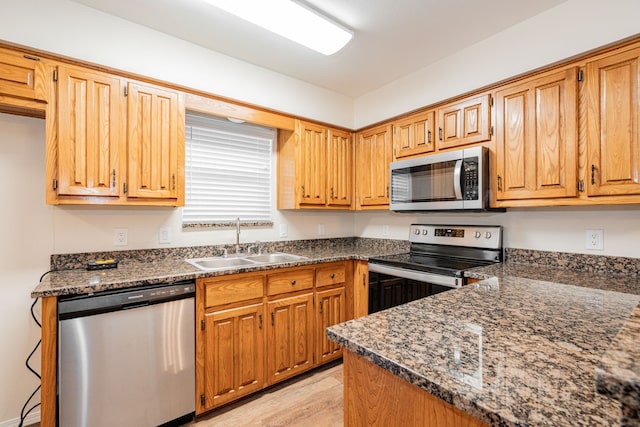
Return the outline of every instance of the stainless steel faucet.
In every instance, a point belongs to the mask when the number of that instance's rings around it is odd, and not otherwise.
[[[239,254],[240,252],[240,220],[239,216],[236,220],[236,239],[235,250],[236,254]]]

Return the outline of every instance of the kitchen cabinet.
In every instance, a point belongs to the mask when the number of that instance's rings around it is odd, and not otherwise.
[[[377,209],[388,209],[389,203],[389,192],[390,170],[389,166],[392,158],[392,127],[389,123],[359,132],[357,138],[355,159],[356,169],[356,209],[360,210]]]
[[[438,108],[438,141],[437,146],[439,150],[488,141],[491,139],[491,94],[482,94],[484,95],[475,96],[451,103]]]
[[[497,200],[509,200],[572,197],[577,197],[578,145],[578,103],[578,67],[570,67],[565,69],[546,73],[541,76],[522,80],[496,91],[496,171],[492,185]]]
[[[47,69],[44,61],[38,57],[7,49],[0,48],[0,104],[6,104],[19,107],[24,106],[37,105],[26,101],[30,100],[43,101],[39,108],[44,109],[44,103],[48,98],[48,78]]]
[[[359,318],[368,315],[369,289],[369,284],[368,261],[356,261],[354,268],[353,299],[353,318]]]
[[[640,149],[639,142],[640,130],[639,126],[640,112],[639,104],[640,94],[640,48],[617,51],[586,64],[585,78],[587,93],[587,145],[588,155],[586,177],[588,196],[619,196],[640,194]]]
[[[352,133],[298,120],[294,132],[280,130],[278,137],[278,209],[350,209],[352,205],[353,182],[353,144]]]
[[[435,150],[433,136],[435,132],[435,110],[425,112],[416,114],[394,122],[393,127],[393,156],[394,160],[425,154]]]
[[[328,362],[342,356],[342,347],[333,341],[328,339],[326,335],[326,328],[333,325],[346,321],[345,290],[344,286],[335,288],[318,291],[316,295],[317,308],[316,313],[316,360],[320,363]]]
[[[184,204],[184,98],[178,92],[132,81],[127,82],[118,76],[72,65],[59,65],[57,76],[57,98],[54,113],[56,126],[47,128],[47,153],[48,173],[51,184],[47,186],[47,202],[51,204],[127,204],[176,206]]]
[[[205,310],[200,329],[202,346],[201,351],[202,369],[199,375],[202,382],[197,387],[201,397],[197,405],[197,412],[201,413],[263,388],[265,383],[264,353],[265,349],[264,306],[262,299],[264,292],[264,277],[260,274],[240,274],[238,275],[216,277],[201,280],[199,291],[205,298],[200,297]]]
[[[309,292],[297,296],[281,298],[268,302],[267,307],[269,315],[269,322],[267,340],[267,381],[269,385],[291,377],[311,368],[314,364],[313,355],[314,320],[313,315],[313,293]]]

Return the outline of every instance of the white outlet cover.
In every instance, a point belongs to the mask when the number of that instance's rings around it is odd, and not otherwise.
[[[318,236],[324,236],[325,234],[325,225],[323,224],[318,224]]]
[[[113,244],[116,246],[127,246],[128,244],[128,229],[124,228],[116,228],[115,227],[113,236],[114,240]]]
[[[286,223],[282,223],[281,225],[280,223],[279,233],[279,237],[284,238],[288,237],[288,226]]]
[[[160,244],[169,244],[171,243],[170,232],[169,228],[161,228],[159,231],[158,239]]]
[[[591,250],[604,250],[604,233],[602,229],[590,229],[585,231],[585,248]]]
[[[382,235],[384,236],[388,236],[389,234],[389,225],[383,225],[382,228]]]

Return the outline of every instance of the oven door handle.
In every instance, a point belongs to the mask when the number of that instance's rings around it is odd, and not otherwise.
[[[463,160],[459,158],[456,162],[454,170],[454,189],[456,200],[462,200],[462,196],[461,179]]]
[[[462,285],[462,279],[454,277],[435,274],[419,271],[399,268],[373,263],[369,263],[368,267],[369,271],[398,277],[408,279],[455,288],[460,288]]]

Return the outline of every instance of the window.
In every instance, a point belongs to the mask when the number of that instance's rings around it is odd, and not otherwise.
[[[272,147],[276,134],[276,130],[251,124],[235,123],[224,119],[188,113],[186,118],[185,185],[185,206],[183,210],[183,224],[226,224],[234,222],[239,217],[241,221],[262,224],[270,224],[272,220],[271,169],[271,159]]]

